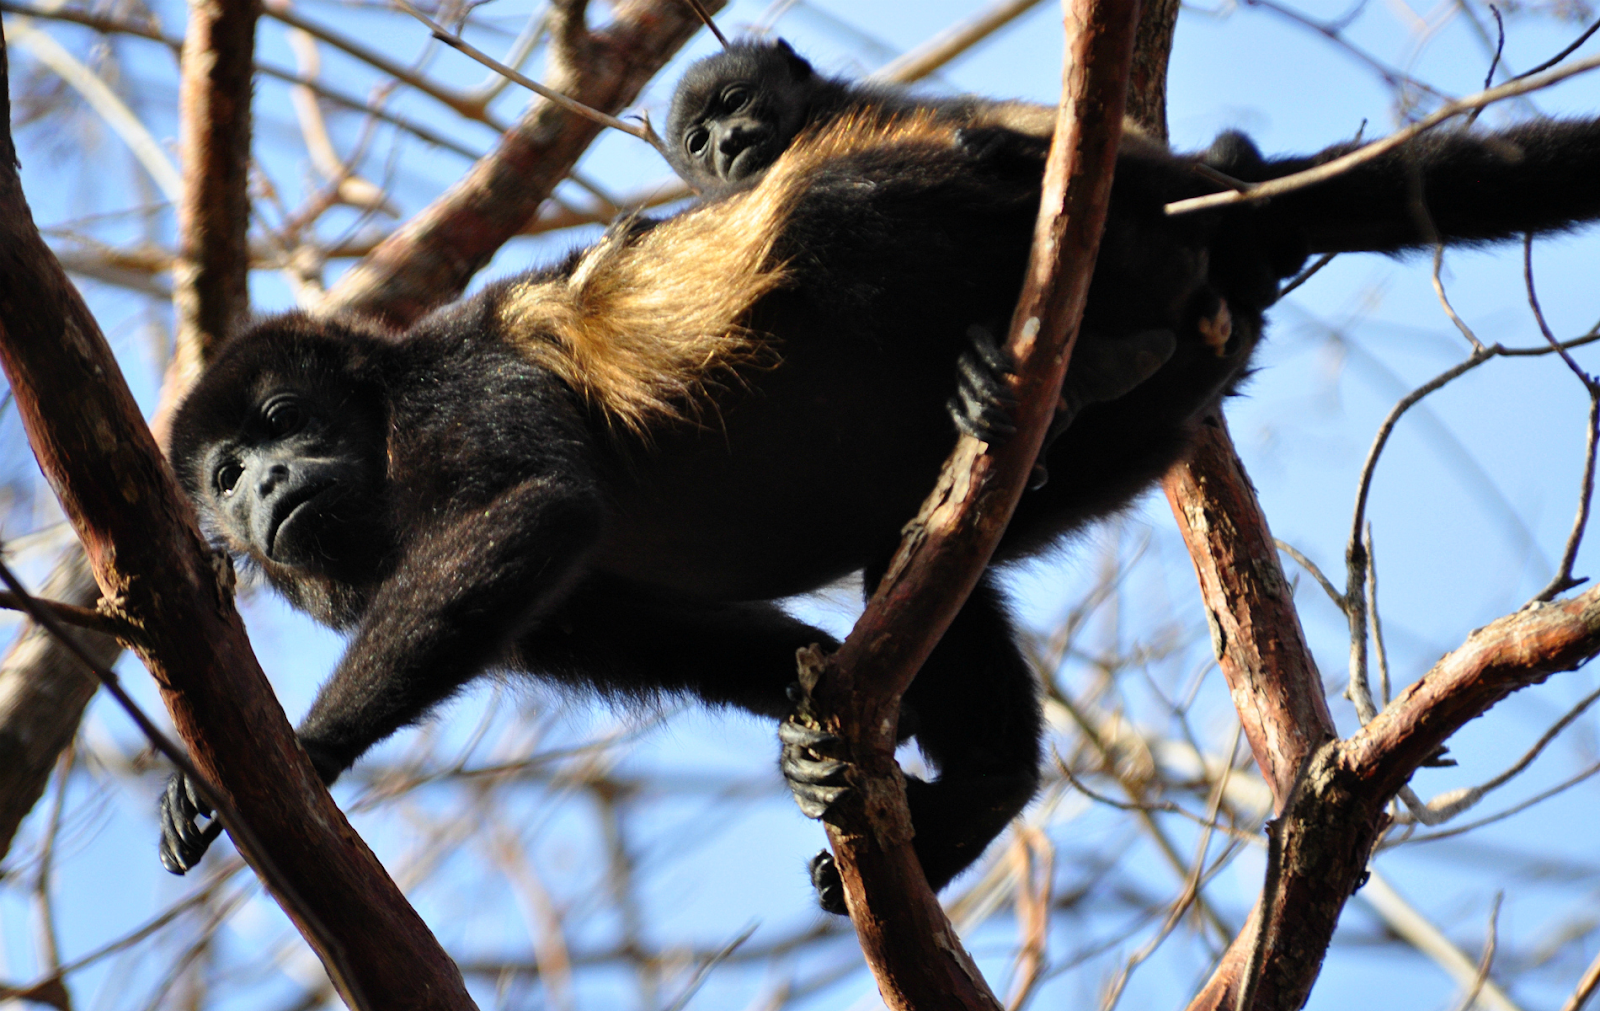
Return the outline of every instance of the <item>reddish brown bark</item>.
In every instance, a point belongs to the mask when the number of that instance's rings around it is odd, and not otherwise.
[[[0,356],[36,457],[87,550],[98,583],[113,612],[140,627],[140,656],[157,680],[176,727],[193,748],[193,761],[244,818],[261,850],[241,849],[254,864],[266,857],[275,869],[268,882],[352,1006],[374,1008],[471,1008],[460,974],[322,788],[252,654],[217,561],[196,529],[193,511],[176,486],[93,318],[37,233],[16,174],[9,130],[0,130]],[[0,48],[0,94],[4,93],[4,62]]]
[[[250,157],[253,40],[258,7],[248,0],[210,0],[191,4],[188,30],[182,52],[180,95],[180,141],[184,194],[177,207],[179,252],[173,270],[177,329],[174,352],[153,426],[159,435],[169,414],[217,342],[248,308],[248,169]],[[57,756],[69,743],[96,686],[79,661],[48,636],[29,629],[12,647],[0,668],[0,798],[0,854],[5,853],[18,826],[42,792]],[[80,607],[92,607],[100,595],[77,544],[64,550],[46,587],[46,595]],[[114,641],[98,636],[81,636],[82,643],[102,666],[109,667],[121,650]]]
[[[996,1008],[998,1003],[959,942],[922,875],[913,850],[903,790],[893,756],[899,699],[980,576],[1017,501],[1055,406],[1085,298],[1103,223],[1118,142],[1137,6],[1110,0],[1079,0],[1068,11],[1063,103],[1047,169],[1030,268],[1007,343],[1018,364],[1017,435],[991,453],[983,443],[963,437],[850,637],[824,667],[817,700],[830,728],[842,736],[853,759],[855,792],[829,816],[828,831],[858,936],[886,1003],[893,1009]]]
[[[1224,674],[1253,754],[1281,810],[1301,766],[1322,744],[1338,736],[1323,695],[1320,677],[1305,639],[1267,522],[1219,413],[1209,418],[1191,459],[1168,475],[1164,487],[1196,568],[1215,655]]]
[[[1326,742],[1313,755],[1280,820],[1282,839],[1281,873],[1273,895],[1259,984],[1253,1009],[1298,1009],[1308,997],[1345,902],[1363,880],[1371,849],[1387,824],[1386,806],[1419,766],[1460,727],[1518,689],[1544,681],[1550,674],[1576,667],[1600,653],[1600,588],[1569,600],[1529,607],[1473,632],[1465,644],[1442,659],[1367,726],[1347,740]],[[1233,1011],[1254,937],[1248,926],[1232,945],[1189,1011]]]
[[[248,310],[248,176],[250,157],[254,38],[259,6],[252,0],[196,0],[189,5],[189,19],[181,56],[180,107],[180,151],[183,174],[183,195],[177,206],[178,246],[174,269],[174,300],[177,311],[176,359],[185,362],[184,371],[195,370]]]

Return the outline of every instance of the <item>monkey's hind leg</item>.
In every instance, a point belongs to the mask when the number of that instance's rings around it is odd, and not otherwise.
[[[939,774],[933,782],[906,775],[907,798],[915,833],[914,848],[931,888],[938,890],[971,864],[1029,801],[1038,787],[1042,717],[1033,675],[1018,649],[1001,594],[986,573],[918,675],[902,702],[901,733],[915,736],[924,755]],[[784,742],[782,768],[804,813],[819,818],[845,793],[845,764],[830,756],[836,737],[786,722],[780,734]],[[843,887],[831,854],[824,850],[811,863],[812,880],[824,910],[844,914]]]

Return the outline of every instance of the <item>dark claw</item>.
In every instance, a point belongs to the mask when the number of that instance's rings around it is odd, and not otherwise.
[[[200,796],[182,773],[174,773],[169,779],[160,802],[161,839],[159,853],[162,866],[172,874],[181,875],[196,866],[213,841],[221,834],[221,822],[214,819],[202,829],[196,818],[211,816],[213,812],[209,804]]]
[[[811,879],[819,904],[824,911],[838,915],[848,915],[841,877],[831,852],[824,850],[813,857],[808,866]]]

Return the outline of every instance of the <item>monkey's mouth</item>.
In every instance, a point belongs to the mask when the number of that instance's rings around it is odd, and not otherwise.
[[[317,519],[324,514],[328,500],[336,490],[334,481],[310,484],[286,494],[275,504],[266,539],[266,555],[273,560],[293,565],[303,561],[305,543],[314,531]]]
[[[754,139],[730,158],[723,161],[722,168],[722,177],[729,182],[740,181],[759,172],[768,166],[775,158],[769,156],[767,149],[770,145],[770,131]]]

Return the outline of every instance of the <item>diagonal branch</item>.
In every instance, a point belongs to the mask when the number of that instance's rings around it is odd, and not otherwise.
[[[1063,98],[1047,168],[1032,256],[1007,346],[1017,361],[1017,434],[997,448],[963,436],[851,635],[822,669],[814,710],[844,741],[859,777],[856,789],[829,818],[828,830],[854,924],[885,1001],[893,1008],[998,1008],[998,1003],[960,944],[922,875],[913,850],[905,798],[893,757],[899,699],[980,576],[1015,506],[1055,408],[1085,298],[1106,212],[1136,23],[1136,6],[1111,0],[1076,0],[1068,6]]]
[[[156,447],[102,333],[37,232],[21,188],[9,130],[0,125],[0,357],[37,460],[82,541],[109,610],[142,629],[137,651],[160,685],[175,726],[192,750],[192,761],[208,781],[217,784],[251,830],[252,842],[239,846],[247,859],[281,870],[267,885],[322,959],[340,992],[355,1008],[471,1008],[460,973],[333,803],[292,732],[252,653],[231,597],[231,567],[213,555],[195,526],[194,515]],[[0,114],[8,124],[4,53],[0,45]]]

